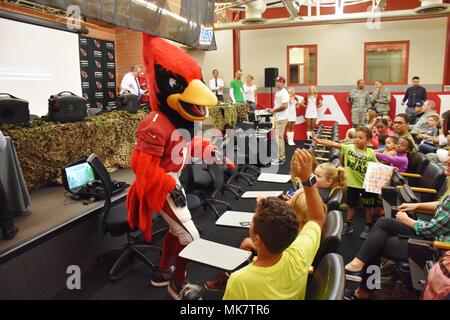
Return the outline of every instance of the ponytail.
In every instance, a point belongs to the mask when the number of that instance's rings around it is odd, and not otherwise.
[[[340,189],[345,190],[347,187],[347,174],[344,168],[340,167],[338,167],[337,170],[337,175],[333,182],[331,189],[332,189],[331,192],[332,194],[336,189]]]

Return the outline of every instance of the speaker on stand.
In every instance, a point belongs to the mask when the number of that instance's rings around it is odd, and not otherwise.
[[[270,87],[271,93],[270,99],[271,101],[271,108],[273,108],[273,87],[275,87],[275,81],[278,76],[279,72],[279,69],[277,68],[265,68],[265,87]]]

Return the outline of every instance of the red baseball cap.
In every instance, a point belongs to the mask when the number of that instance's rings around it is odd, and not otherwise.
[[[285,84],[286,83],[286,79],[284,77],[280,76],[278,76],[275,81],[278,82]]]

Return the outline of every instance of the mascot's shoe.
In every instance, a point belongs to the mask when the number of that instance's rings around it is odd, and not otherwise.
[[[169,285],[171,281],[173,276],[174,266],[172,266],[165,270],[160,270],[157,266],[154,270],[153,269],[151,282],[152,286],[157,287],[164,287]]]
[[[187,281],[180,283],[173,279],[170,283],[168,287],[168,291],[171,296],[174,300],[202,300],[201,291],[201,287],[199,286],[188,283]]]

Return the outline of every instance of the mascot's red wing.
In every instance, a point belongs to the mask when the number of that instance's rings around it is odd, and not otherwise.
[[[176,185],[175,181],[172,177],[167,175],[165,171],[158,165],[162,159],[134,149],[132,155],[131,166],[136,175],[136,179],[131,186],[127,198],[128,218],[130,226],[134,231],[138,229],[144,234],[146,241],[151,241],[152,237],[152,212],[160,212],[166,199],[167,194],[174,190]]]

